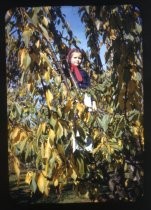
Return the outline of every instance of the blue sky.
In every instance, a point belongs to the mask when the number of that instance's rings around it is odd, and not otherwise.
[[[83,23],[82,24],[81,19],[78,13],[79,6],[62,6],[61,9],[64,15],[65,13],[66,17],[65,17],[70,27],[73,32],[74,36],[76,36],[81,43],[82,44],[78,44],[79,47],[85,50],[90,50],[87,47],[87,41],[85,35],[85,29]],[[101,61],[102,59],[102,64],[106,63],[105,62],[104,55],[105,50],[105,46],[102,46],[100,53]]]
[[[79,14],[78,13],[78,8],[80,7],[76,6],[62,6],[62,12],[66,15],[66,19],[70,26],[70,27],[74,34],[78,39],[81,43],[82,44],[79,44],[80,47],[84,49],[87,48],[87,44],[85,36],[84,26],[81,21],[80,18]]]

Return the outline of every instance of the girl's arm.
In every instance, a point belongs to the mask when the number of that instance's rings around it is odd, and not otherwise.
[[[81,88],[85,89],[88,88],[90,85],[90,78],[86,71],[82,70],[80,70],[81,76],[82,74],[83,81],[78,83],[80,89]]]

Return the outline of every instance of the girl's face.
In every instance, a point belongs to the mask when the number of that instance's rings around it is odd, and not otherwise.
[[[74,66],[79,66],[81,64],[82,60],[82,54],[79,52],[73,52],[71,56],[71,61],[70,59],[71,64],[76,65]]]

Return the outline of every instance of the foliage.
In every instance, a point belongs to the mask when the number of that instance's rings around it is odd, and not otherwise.
[[[64,60],[69,47],[78,47],[78,41],[75,37],[59,7],[49,7],[17,8],[11,11],[11,17],[6,26],[6,54],[8,107],[9,155],[9,163],[14,169],[19,184],[20,174],[23,167],[27,170],[25,181],[34,193],[38,190],[46,196],[50,195],[52,186],[57,188],[58,197],[66,184],[73,183],[81,194],[88,192],[91,201],[101,201],[105,199],[113,199],[134,201],[143,196],[143,158],[144,147],[143,124],[143,111],[142,36],[141,18],[139,8],[132,5],[122,5],[118,6],[84,6],[79,8],[79,13],[86,30],[86,35],[91,55],[85,54],[83,67],[91,74],[91,88],[77,92],[73,87],[70,79],[65,80],[62,74],[60,61]],[[106,45],[107,50],[105,55],[107,70],[103,72],[99,54],[99,50],[102,44]],[[93,143],[92,151],[87,151],[85,141],[86,137],[92,139]],[[84,100],[86,94],[91,96],[93,100],[93,107],[88,107]],[[74,151],[75,138],[82,149]],[[80,186],[86,183],[86,192],[82,192]],[[68,36],[63,37],[64,30]],[[57,29],[58,24],[63,31]]]

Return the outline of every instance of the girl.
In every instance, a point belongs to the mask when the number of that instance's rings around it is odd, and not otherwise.
[[[68,78],[69,77],[71,76],[69,70],[73,74],[74,80],[75,80],[78,87],[84,89],[88,88],[90,85],[90,78],[87,72],[84,70],[80,68],[82,61],[82,52],[78,49],[71,49],[68,54],[66,60],[68,64],[69,68],[68,70],[67,67],[65,73]],[[80,137],[80,134],[78,130],[77,129],[75,133],[72,137],[73,143],[73,153],[78,150],[80,151],[83,150],[89,152],[91,152],[93,148],[93,142],[89,134],[87,134],[85,139],[83,141],[83,146],[79,144],[78,137]],[[91,108],[92,110],[92,103],[91,96],[90,96],[86,93],[84,93],[84,103],[87,108],[88,106],[88,110],[89,112]]]
[[[75,80],[78,87],[81,88],[85,89],[89,87],[90,85],[90,78],[88,74],[85,70],[81,69],[80,66],[82,62],[82,52],[78,49],[71,49],[68,54],[66,60],[69,66],[69,70],[65,69],[65,74],[68,78],[69,76],[69,72],[70,70],[73,75]]]

